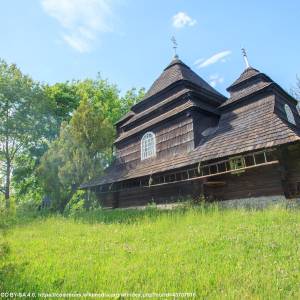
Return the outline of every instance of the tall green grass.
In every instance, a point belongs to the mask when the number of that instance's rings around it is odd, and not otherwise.
[[[137,292],[153,293],[196,292],[196,299],[300,299],[300,211],[275,208],[260,211],[242,210],[219,210],[215,207],[208,209],[202,207],[169,211],[150,209],[143,211],[133,210],[97,211],[79,214],[74,217],[52,216],[30,219],[10,228],[5,236],[11,252],[1,261],[0,290],[30,292],[83,292],[106,293]]]

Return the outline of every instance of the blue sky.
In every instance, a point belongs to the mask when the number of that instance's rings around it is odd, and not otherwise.
[[[2,0],[0,12],[0,57],[9,62],[14,62],[26,73],[31,75],[34,79],[50,83],[95,76],[99,71],[103,78],[108,78],[110,82],[116,83],[122,92],[132,87],[143,87],[148,88],[172,59],[173,51],[170,39],[174,34],[178,44],[178,53],[181,59],[202,77],[213,85],[220,91],[226,94],[225,90],[239,75],[245,67],[240,48],[245,47],[252,66],[267,74],[287,90],[291,89],[296,81],[296,75],[300,73],[300,41],[299,37],[300,13],[300,1],[295,0],[277,1],[253,1],[148,0],[31,0],[24,1],[15,0]]]

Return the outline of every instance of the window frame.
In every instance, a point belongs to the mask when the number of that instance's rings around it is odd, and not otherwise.
[[[300,102],[298,102],[298,104],[296,106],[297,111],[299,116],[300,116]]]
[[[286,103],[284,106],[285,113],[287,118],[288,122],[294,125],[296,125],[295,117],[292,110],[290,106]]]
[[[156,137],[154,133],[150,131],[148,131],[142,136],[141,141],[141,149],[140,147],[141,153],[141,160],[145,160],[156,156]]]

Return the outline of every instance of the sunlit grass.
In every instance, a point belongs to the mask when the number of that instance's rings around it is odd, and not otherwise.
[[[11,228],[5,238],[10,246],[10,253],[2,263],[0,290],[12,291],[79,292],[115,293],[120,292],[195,292],[198,299],[280,299],[285,298],[300,299],[300,211],[277,208],[259,211],[204,209],[199,208],[166,212],[154,210],[138,211],[99,211],[83,214],[74,218],[66,218],[59,216],[36,219],[23,223]]]

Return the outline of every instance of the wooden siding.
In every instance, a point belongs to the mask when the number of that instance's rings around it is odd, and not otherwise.
[[[180,153],[184,153],[190,151],[194,148],[193,123],[192,117],[188,115],[184,114],[167,123],[164,123],[150,130],[154,132],[156,137],[156,146],[157,154],[155,159],[172,156]],[[125,142],[117,145],[117,158],[121,163],[137,165],[141,160],[140,146],[141,146],[140,142],[142,137],[145,132],[141,132],[140,134],[136,136],[131,138]]]
[[[206,187],[205,190],[206,195],[209,199],[224,200],[238,199],[254,197],[271,196],[280,195],[284,195],[283,186],[282,186],[280,170],[279,166],[263,166],[265,167],[260,167],[238,174],[230,174],[223,176],[216,177],[215,180],[225,182],[225,185],[222,187]]]
[[[230,97],[225,103],[221,105],[221,107],[225,107],[229,105],[235,103],[240,101],[238,100],[244,99],[247,97],[251,96],[255,93],[258,93],[263,90],[270,86],[272,84],[271,82],[267,82],[261,81],[258,79],[252,82],[249,82],[245,84],[239,89],[233,92],[232,92]]]
[[[185,199],[189,197],[195,197],[195,191],[197,190],[197,186],[192,182],[187,183],[180,183],[175,186],[173,185],[161,187],[152,187],[134,188],[121,192],[105,194],[97,194],[99,200],[101,204],[105,207],[119,207],[123,208],[133,206],[143,206],[148,204],[152,202],[159,204],[164,203],[171,203]]]
[[[272,196],[284,195],[283,184],[282,186],[280,168],[277,166],[265,166],[249,170],[243,173],[237,174],[229,174],[212,178],[208,182],[221,182],[225,185],[210,187],[205,181],[197,180],[189,182],[180,182],[175,185],[158,186],[135,188],[120,192],[105,194],[98,194],[99,199],[105,207],[118,207],[141,206],[154,202],[158,204],[163,203],[170,203],[190,198],[199,199],[203,190],[207,201],[239,199],[255,197]],[[201,187],[204,182],[204,188]]]
[[[128,121],[128,125],[126,122],[122,127],[125,132],[129,131],[138,127],[168,112],[173,110],[182,105],[183,105],[188,102],[189,98],[186,94],[189,90],[188,89],[184,89],[184,90],[172,96],[175,98],[171,97],[164,103],[160,103],[151,107],[143,112],[137,115],[133,118]]]
[[[295,197],[299,197],[300,195],[300,144],[295,144],[284,148],[282,151],[282,159],[284,167],[283,169],[284,173],[283,180],[284,178],[285,188],[285,193],[288,198]]]
[[[166,112],[164,111],[160,112],[160,115],[142,124],[141,125],[124,132],[114,141],[116,145],[125,140],[127,140],[131,137],[138,135],[143,132],[149,131],[152,127],[158,126],[164,123],[169,122],[177,116],[183,114],[189,110],[194,107],[194,103],[192,101],[188,100],[187,101],[180,105]]]
[[[274,110],[276,114],[287,122],[289,126],[294,127],[294,125],[290,124],[288,121],[284,106],[286,105],[284,104],[288,104],[292,111],[297,126],[300,127],[300,117],[295,104],[294,101],[290,101],[290,99],[284,97],[278,94],[277,94],[275,100],[276,98],[275,104],[275,108]]]
[[[219,159],[251,151],[256,151],[260,149],[272,148],[281,145],[299,141],[300,139],[300,129],[289,126],[287,122],[278,116],[274,111],[275,96],[262,96],[253,102],[241,104],[232,111],[224,112],[221,117],[218,126],[218,130],[214,133],[202,139],[199,145],[193,151],[183,153],[174,157],[143,161],[143,164],[138,164],[132,168],[123,168],[122,165],[112,168],[107,172],[105,177],[89,182],[89,186],[111,183],[112,182],[134,178],[176,169],[197,163],[200,161],[205,162],[216,159]]]
[[[136,104],[133,108],[135,113],[139,114],[139,113],[143,112],[151,107],[156,105],[175,94],[176,94],[184,89],[185,89],[185,85],[183,83],[179,83],[162,92],[157,95],[147,98],[144,100]]]
[[[193,124],[194,132],[195,148],[199,145],[201,141],[204,137],[202,134],[204,130],[210,127],[214,127],[217,126],[219,119],[218,117],[204,112],[198,111],[194,111],[193,114]]]

